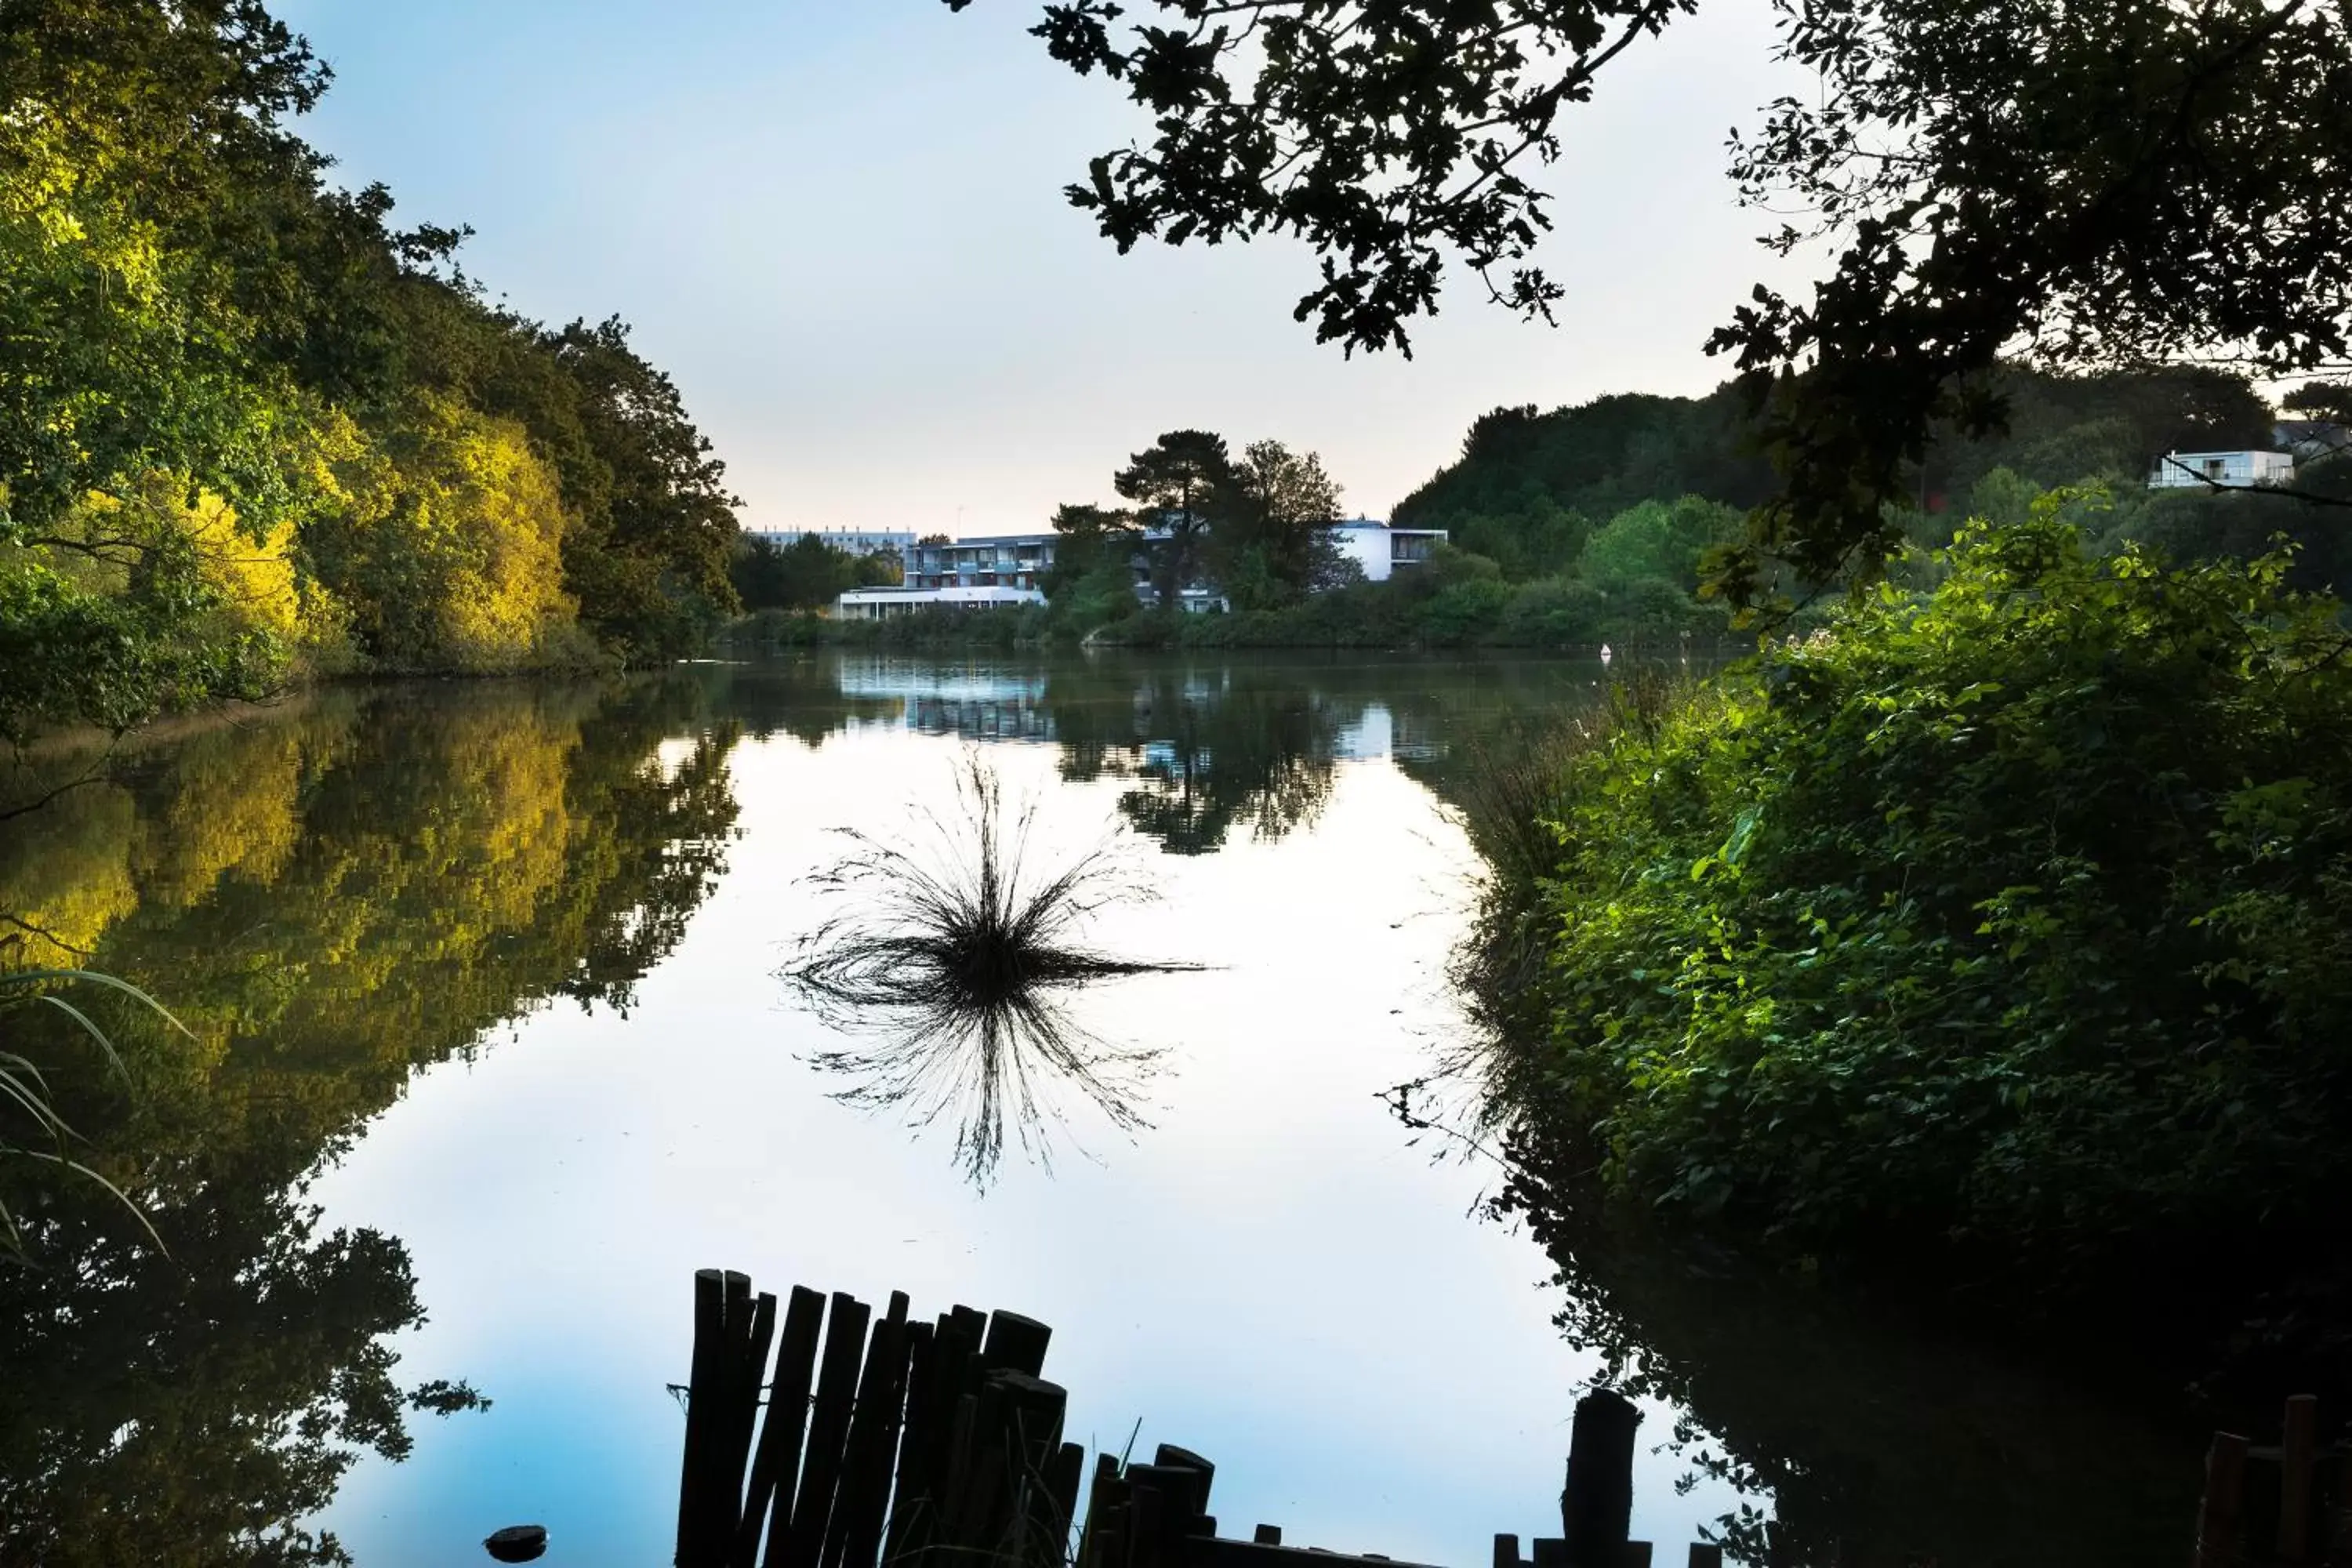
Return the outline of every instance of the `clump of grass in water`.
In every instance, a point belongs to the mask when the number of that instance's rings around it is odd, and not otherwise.
[[[1200,964],[1125,959],[1081,944],[1076,932],[1090,917],[1111,905],[1144,901],[1156,896],[1113,837],[1040,880],[1029,866],[1037,803],[1009,810],[1000,781],[985,760],[974,753],[959,764],[954,814],[916,809],[919,843],[892,842],[847,829],[848,854],[808,880],[854,902],[800,939],[794,959],[781,972],[830,1026],[873,1040],[871,1047],[818,1052],[818,1068],[863,1080],[834,1098],[869,1110],[903,1111],[918,1129],[957,1112],[956,1161],[976,1185],[987,1185],[1004,1152],[1007,1120],[1023,1152],[1051,1166],[1045,1127],[1054,1085],[1074,1089],[1123,1134],[1149,1127],[1136,1101],[1161,1064],[1161,1050],[1108,1043],[1076,1023],[1064,1005],[1069,990],[1122,975],[1200,969]]]

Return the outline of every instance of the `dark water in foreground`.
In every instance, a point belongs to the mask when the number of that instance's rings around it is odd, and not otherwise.
[[[127,752],[42,811],[0,826],[0,962],[84,963],[149,987],[194,1038],[112,1010],[136,1093],[69,1066],[58,1080],[106,1173],[142,1199],[172,1249],[160,1259],[93,1193],[0,1178],[47,1267],[0,1272],[0,1563],[311,1562],[330,1533],[362,1565],[468,1562],[498,1524],[545,1522],[554,1564],[643,1564],[668,1560],[693,1268],[721,1263],[758,1280],[1024,1310],[1057,1327],[1047,1373],[1071,1387],[1073,1436],[1109,1447],[1174,1440],[1212,1456],[1226,1532],[1280,1522],[1288,1541],[1453,1565],[1485,1563],[1492,1532],[1551,1533],[1572,1400],[1615,1357],[1654,1384],[1638,1458],[1635,1534],[1670,1543],[1780,1513],[1810,1538],[1845,1537],[1849,1566],[1933,1551],[1947,1566],[2171,1561],[2195,1511],[2196,1454],[2150,1422],[1814,1292],[1636,1249],[1586,1258],[1571,1289],[1528,1237],[1473,1214],[1494,1172],[1415,1144],[1377,1098],[1464,1041],[1444,973],[1476,866],[1443,803],[1484,736],[1590,699],[1599,668],[1570,663],[1141,659],[975,665],[850,657],[686,670],[618,688],[437,685],[341,691]],[[839,1102],[856,1084],[816,1064],[844,1044],[773,973],[828,905],[805,877],[839,853],[838,828],[903,834],[919,808],[944,808],[966,742],[1036,804],[1040,861],[1078,852],[1118,826],[1157,900],[1107,911],[1088,933],[1109,950],[1208,966],[1090,987],[1075,1010],[1093,1037],[1160,1056],[1133,1087],[1134,1133],[1050,1080],[984,1191],[954,1160],[970,1064],[942,1064],[948,1096],[927,1126]],[[432,1379],[470,1382],[494,1406],[446,1416],[402,1409],[401,1394]],[[53,758],[10,782],[20,799],[83,765]],[[0,1024],[69,1064],[24,1012]]]

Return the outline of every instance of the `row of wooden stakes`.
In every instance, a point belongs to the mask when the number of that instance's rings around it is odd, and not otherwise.
[[[929,1321],[910,1319],[908,1295],[895,1291],[880,1317],[853,1297],[795,1287],[782,1304],[738,1272],[703,1269],[694,1279],[694,1335],[677,1534],[677,1568],[968,1568],[981,1557],[1007,1568],[1413,1568],[1374,1554],[1354,1556],[1284,1544],[1280,1529],[1260,1523],[1248,1540],[1221,1538],[1209,1503],[1216,1467],[1200,1454],[1161,1444],[1148,1464],[1101,1454],[1088,1477],[1082,1446],[1062,1440],[1066,1392],[1042,1376],[1051,1328],[1019,1314],[957,1307]],[[1536,1539],[1522,1560],[1517,1535],[1496,1535],[1494,1568],[1657,1568],[1650,1543],[1628,1541],[1636,1408],[1605,1390],[1578,1403],[1559,1536]],[[1687,1568],[1720,1568],[1721,1548],[1701,1543],[1688,1548]]]
[[[2255,1446],[2244,1436],[2217,1431],[2208,1450],[2206,1482],[2199,1521],[2194,1568],[2234,1568],[2255,1564],[2306,1565],[2310,1568],[2352,1568],[2352,1447],[2324,1447],[2318,1441],[2319,1414],[2316,1396],[2296,1395],[2286,1400],[2278,1446]]]

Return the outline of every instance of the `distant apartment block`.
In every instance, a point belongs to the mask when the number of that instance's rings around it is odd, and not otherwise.
[[[1050,532],[970,539],[914,545],[906,560],[906,585],[911,589],[933,589],[986,587],[1034,588],[1054,563],[1057,536]]]
[[[789,547],[805,536],[813,536],[839,551],[856,556],[888,553],[903,558],[915,545],[917,534],[911,531],[866,530],[815,528],[779,530],[746,530],[746,534],[781,547]]]
[[[2168,453],[2152,465],[2147,483],[2150,489],[2244,489],[2291,483],[2294,476],[2294,458],[2289,452],[2239,450],[2217,452]]]
[[[1053,563],[1057,536],[1047,532],[916,544],[911,535],[901,557],[905,568],[903,586],[849,590],[837,597],[835,614],[845,619],[880,619],[931,608],[978,608],[1045,603],[1039,584]]]
[[[917,588],[909,586],[865,588],[845,591],[836,599],[835,615],[840,618],[856,620],[890,618],[921,610],[985,608],[1045,604],[1045,595],[1037,589],[1014,586],[951,586],[934,588]]]

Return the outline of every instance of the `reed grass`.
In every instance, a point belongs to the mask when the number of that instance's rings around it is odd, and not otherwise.
[[[914,1127],[927,1127],[953,1112],[959,1123],[955,1159],[976,1185],[988,1185],[1005,1151],[1008,1126],[1024,1152],[1051,1165],[1046,1126],[1061,1089],[1073,1090],[1124,1134],[1149,1126],[1138,1102],[1164,1058],[1161,1049],[1109,1042],[1076,1022],[1066,1004],[1075,989],[1118,976],[1199,969],[1195,964],[1121,957],[1082,943],[1080,929],[1100,910],[1156,897],[1120,838],[1109,837],[1047,873],[1035,867],[1036,801],[1010,804],[992,766],[975,752],[959,763],[952,810],[916,809],[911,837],[892,840],[845,828],[846,854],[806,880],[846,905],[801,938],[782,974],[827,1025],[864,1043],[814,1054],[816,1067],[859,1081],[834,1096],[845,1103],[905,1114]]]
[[[68,1173],[98,1184],[123,1205],[161,1252],[167,1249],[138,1205],[104,1174],[72,1156],[69,1150],[82,1140],[59,1111],[47,1076],[37,1063],[19,1052],[0,1047],[0,1107],[7,1110],[8,1119],[29,1123],[33,1143],[9,1132],[5,1121],[0,1120],[0,1159],[24,1159],[56,1166]],[[141,989],[113,976],[86,970],[38,969],[0,974],[0,1017],[14,1009],[7,1002],[13,993],[16,1005],[47,1006],[66,1015],[78,1033],[93,1045],[110,1073],[128,1083],[128,1073],[110,1038],[89,1015],[58,992],[63,985],[89,984],[128,996],[185,1036],[189,1033],[160,1003]],[[17,1215],[0,1193],[0,1256],[20,1263],[27,1260],[25,1235]]]

